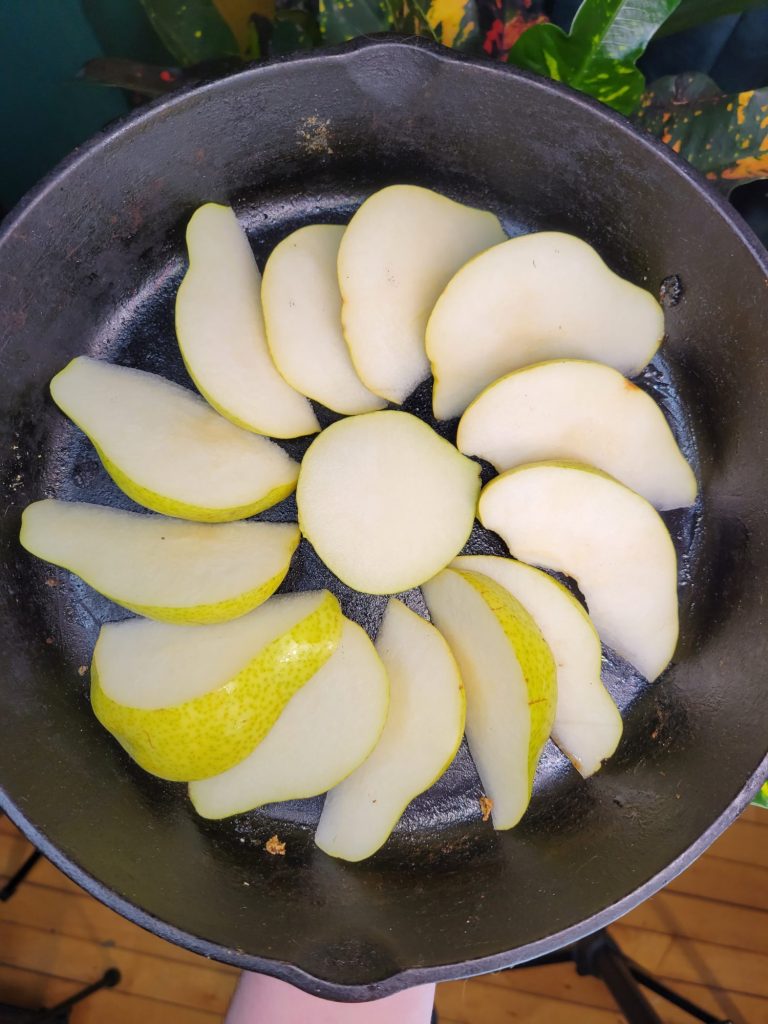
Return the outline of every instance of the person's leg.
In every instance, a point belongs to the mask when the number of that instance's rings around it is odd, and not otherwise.
[[[426,985],[404,991],[377,1001],[364,1003],[338,1003],[316,998],[276,979],[262,975],[243,972],[226,1017],[225,1024],[429,1024],[434,1004],[435,985]]]

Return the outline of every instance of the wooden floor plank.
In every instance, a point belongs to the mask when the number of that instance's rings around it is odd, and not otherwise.
[[[97,901],[66,891],[51,889],[42,897],[35,886],[25,884],[20,887],[15,895],[0,911],[0,918],[7,922],[46,930],[54,921],[56,933],[70,937],[84,939],[106,947],[114,947],[184,963],[197,968],[236,974],[235,969],[206,959],[163,940],[128,921]]]
[[[58,977],[87,983],[109,967],[117,967],[123,976],[121,991],[125,994],[137,995],[222,1014],[229,1002],[237,976],[181,963],[115,947],[105,947],[89,941],[0,921],[0,960],[9,966],[50,973]]]
[[[71,1015],[72,1024],[164,1024],[220,1024],[221,1015],[126,994],[119,988],[98,992],[74,1008]],[[77,983],[42,973],[29,971],[0,964],[0,990],[3,1000],[24,1008],[51,1007],[75,994],[82,986]]]
[[[666,891],[679,892],[708,899],[723,905],[731,905],[768,911],[768,870],[750,865],[739,864],[710,854],[702,857],[669,884]]]
[[[661,892],[632,911],[622,919],[625,924],[682,938],[701,940],[768,955],[768,911],[733,905],[729,906],[727,913],[723,913],[716,902],[709,899],[669,890]]]

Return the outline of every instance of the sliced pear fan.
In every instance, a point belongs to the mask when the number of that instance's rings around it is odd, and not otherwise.
[[[329,855],[357,862],[371,855],[384,844],[409,802],[441,776],[452,760],[462,739],[466,702],[458,667],[439,631],[395,599],[388,604],[375,646],[386,668],[391,683],[391,699],[386,724],[375,749],[360,767],[328,794],[316,833],[316,844]]]
[[[399,405],[430,372],[425,350],[425,329],[432,306],[454,273],[471,257],[504,239],[504,232],[493,214],[459,204],[425,188],[396,184],[372,194],[355,213],[341,241],[338,258],[338,278],[343,299],[342,316],[344,333],[358,376],[372,392]]]
[[[261,278],[249,242],[232,209],[208,202],[194,213],[187,227],[189,268],[179,288],[176,301],[176,334],[185,364],[198,389],[217,410],[240,427],[273,437],[288,438],[314,433],[320,428],[309,402],[283,379],[272,361],[267,344],[260,299]]]
[[[298,527],[292,524],[252,523],[198,524],[81,503],[46,500],[31,504],[22,515],[21,544],[35,556],[73,571],[95,589],[117,603],[149,618],[178,623],[221,623],[247,613],[267,599],[282,582],[299,541]]]
[[[102,626],[94,652],[91,679],[91,701],[97,718],[143,769],[173,782],[198,779],[224,772],[249,755],[270,729],[292,696],[321,668],[336,649],[342,630],[342,615],[336,598],[325,590],[274,597],[248,615],[224,624],[199,626],[177,625],[134,619]]]
[[[186,519],[213,522],[244,519],[278,502],[295,489],[299,466],[275,443],[249,433],[227,421],[191,392],[156,375],[80,356],[53,378],[50,387],[55,402],[91,440],[114,482],[133,500],[151,510]]]
[[[422,421],[409,414],[397,411],[380,411],[342,420],[325,429],[309,448],[301,465],[297,496],[300,529],[329,568],[348,586],[372,594],[397,593],[418,585],[439,571],[461,550],[472,529],[480,483],[478,464],[466,458]]]
[[[549,569],[562,571],[576,580],[585,599],[590,616],[602,640],[631,663],[652,682],[670,662],[678,639],[678,615],[676,554],[668,531],[658,513],[645,499],[598,470],[576,464],[542,463],[510,470],[490,482],[481,494],[478,513],[482,524],[503,538],[515,558]]]
[[[499,472],[527,463],[553,459],[568,459],[597,467],[644,496],[660,510],[689,506],[695,501],[697,489],[696,477],[679,449],[663,413],[651,397],[611,367],[587,361],[563,360],[537,364],[514,372],[488,386],[467,408],[458,426],[457,447],[466,454],[479,456],[493,464]]]
[[[468,262],[452,279],[436,303],[427,327],[426,346],[434,377],[433,406],[436,418],[447,419],[459,415],[486,386],[512,370],[548,359],[573,357],[603,362],[631,376],[644,367],[656,352],[664,333],[663,311],[651,294],[614,274],[588,244],[573,236],[556,232],[541,232],[510,239]]]
[[[614,753],[622,734],[623,726],[620,713],[601,681],[602,650],[599,637],[587,613],[579,602],[563,585],[543,571],[511,559],[492,556],[462,556],[453,561],[450,568],[480,573],[495,581],[521,603],[534,619],[553,655],[557,668],[557,699],[552,738],[585,778],[591,775]]]
[[[357,376],[343,335],[341,323],[341,299],[336,268],[339,247],[345,228],[337,225],[310,225],[294,232],[276,246],[266,262],[262,284],[262,301],[269,348],[277,368],[288,383],[301,393],[342,414],[358,414],[383,408],[386,401],[368,391]]]
[[[310,797],[325,792],[353,772],[367,756],[379,738],[387,715],[389,685],[386,671],[366,633],[355,623],[345,620],[338,646],[330,658],[290,700],[269,732],[249,756],[221,775],[191,783],[189,787],[190,798],[197,812],[204,817],[217,819],[250,810],[272,802]]]
[[[556,667],[551,653],[535,621],[515,598],[490,578],[478,573],[447,569],[422,588],[432,619],[446,638],[459,666],[466,691],[466,731],[469,747],[487,796],[491,799],[494,828],[507,829],[517,824],[528,806],[536,765],[551,730],[557,697]]]

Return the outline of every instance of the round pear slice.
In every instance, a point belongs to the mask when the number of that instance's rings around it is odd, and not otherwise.
[[[336,649],[342,630],[342,615],[336,598],[326,590],[274,597],[248,615],[221,625],[174,625],[137,619],[103,625],[95,648],[91,668],[91,702],[97,718],[144,770],[171,781],[188,781],[222,773],[248,756],[269,731],[292,696],[323,666]]]
[[[344,333],[358,376],[372,392],[399,405],[430,372],[425,349],[425,329],[432,307],[449,280],[469,258],[506,238],[500,224],[492,214],[459,204],[427,189],[408,185],[394,185],[376,192],[365,201],[353,217],[343,237],[338,256],[338,277],[343,300],[342,319]]]
[[[84,503],[45,500],[31,504],[23,513],[20,541],[27,550],[38,557],[72,571],[107,598],[147,618],[176,623],[221,623],[249,612],[269,598],[284,579],[300,537],[296,524],[253,523],[197,524],[157,516],[133,513]]]
[[[557,668],[557,699],[552,738],[584,778],[595,773],[615,751],[622,734],[623,725],[620,713],[601,681],[602,650],[599,637],[584,607],[563,585],[543,571],[523,563],[495,556],[462,556],[451,562],[451,568],[480,573],[494,580],[520,602],[533,617],[553,655]]]
[[[489,385],[469,406],[459,422],[457,445],[463,453],[482,457],[501,472],[518,465],[553,459],[564,459],[595,466],[613,476],[662,510],[688,506],[696,500],[697,486],[695,475],[680,451],[664,415],[654,400],[613,368],[598,363],[575,360],[545,362],[518,370]]]
[[[310,797],[327,791],[355,770],[374,748],[385,722],[389,697],[389,684],[386,671],[366,633],[355,623],[345,619],[338,646],[332,656],[290,700],[271,729],[251,754],[223,774],[190,783],[189,796],[197,812],[205,818],[219,819],[251,810],[272,802]]]
[[[389,676],[391,690],[390,705],[383,732],[372,753],[357,770],[328,793],[316,833],[316,843],[325,853],[349,861],[359,861],[374,854],[385,842],[408,804],[442,775],[455,756],[464,731],[465,698],[459,669],[443,637],[433,626],[395,599],[389,602],[375,645]]]
[[[268,345],[277,369],[289,384],[299,392],[339,413],[352,415],[384,408],[385,401],[368,390],[357,377],[343,334],[341,324],[341,298],[336,267],[339,247],[345,228],[338,225],[310,225],[294,232],[276,246],[269,257],[264,270],[261,294]]]
[[[553,724],[557,694],[555,661],[535,621],[520,603],[495,581],[479,573],[446,569],[422,588],[432,620],[445,637],[459,665],[466,692],[466,731],[469,747],[487,796],[491,799],[494,828],[502,830],[517,825],[529,803],[536,766]]]
[[[664,670],[672,658],[678,637],[677,567],[674,546],[664,522],[649,502],[602,472],[589,467],[564,463],[542,463],[513,469],[492,480],[483,491],[479,504],[479,517],[484,526],[502,537],[514,557],[551,570],[561,571],[575,579],[585,599],[592,620],[603,642],[631,663],[651,682]]]
[[[455,275],[437,301],[426,330],[426,348],[434,376],[433,407],[437,419],[457,417],[487,385],[517,368],[544,360],[574,357],[605,363],[632,377],[648,363],[660,345],[664,331],[663,310],[651,294],[614,274],[590,245],[571,235],[557,232],[541,232],[510,239],[469,262]]]
[[[277,503],[295,490],[299,467],[277,444],[232,425],[192,392],[153,374],[85,357],[77,357],[51,381],[51,393],[57,405],[91,439],[105,467],[117,486],[138,504],[157,512],[189,520],[220,522],[247,518]]]
[[[181,353],[190,375],[201,393],[220,413],[244,429],[280,438],[290,438],[318,432],[319,425],[309,402],[286,382],[275,367],[268,349],[260,300],[261,277],[247,237],[230,207],[209,203],[199,208],[190,219],[186,235],[189,258],[189,268],[179,288],[176,301],[176,332]]]
[[[310,446],[301,465],[297,496],[300,529],[329,568],[348,586],[372,594],[397,593],[418,585],[444,567],[459,552],[471,533],[480,485],[478,464],[466,458],[422,421],[409,414],[397,411],[381,411],[341,420],[328,427]]]

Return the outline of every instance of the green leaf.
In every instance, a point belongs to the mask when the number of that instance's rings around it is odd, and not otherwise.
[[[176,87],[183,78],[181,69],[158,65],[151,65],[125,58],[105,57],[90,59],[82,68],[79,77],[94,83],[128,90],[144,96],[153,97],[162,95]]]
[[[179,64],[184,67],[222,58],[239,57],[239,49],[233,33],[211,0],[140,0],[153,27],[163,43]]]
[[[324,42],[334,44],[344,42],[361,35],[386,31],[394,26],[394,11],[390,4],[390,0],[319,0],[319,26]]]
[[[635,65],[652,37],[678,5],[681,0],[584,0],[575,15],[569,35],[553,24],[537,25],[525,32],[511,50],[508,58],[511,63],[565,83],[598,99],[625,114],[632,113],[637,107],[645,85],[643,76]]]
[[[643,98],[636,120],[639,125],[669,145],[708,178],[727,192],[737,185],[752,180],[768,177],[768,88],[728,95],[721,92],[715,82],[702,73],[692,72],[681,75],[665,77],[654,83]]]
[[[656,37],[661,37],[692,28],[721,16],[737,14],[755,9],[768,7],[768,0],[681,0],[680,5],[659,30]]]
[[[758,793],[753,800],[753,804],[766,808],[768,808],[768,780],[762,786]]]

